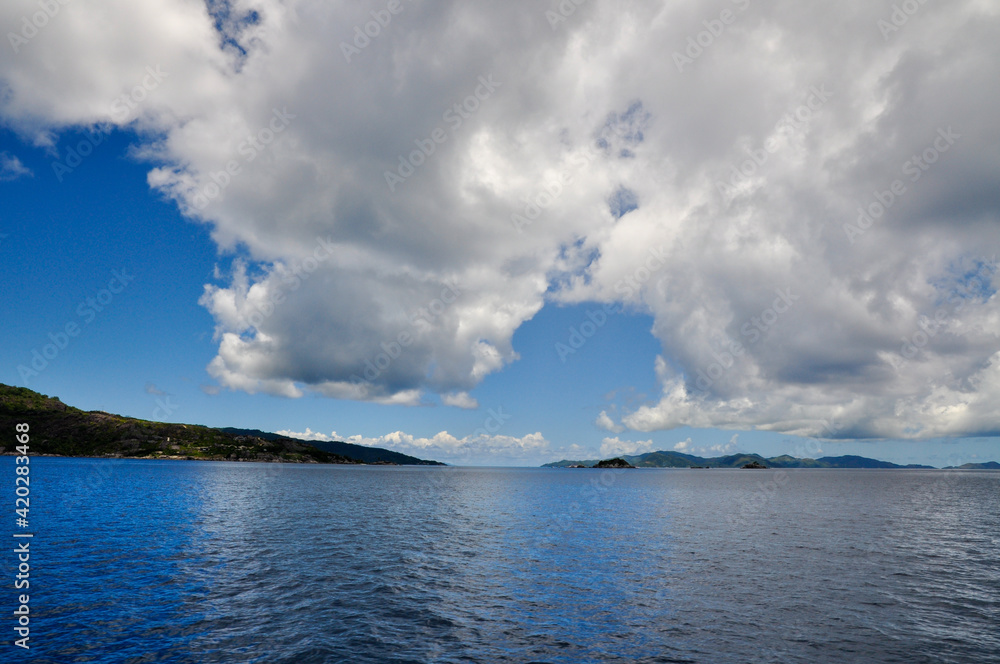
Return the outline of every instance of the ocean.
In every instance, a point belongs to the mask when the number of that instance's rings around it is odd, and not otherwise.
[[[31,589],[6,591],[3,662],[259,662],[297,664],[332,662],[684,662],[729,663],[766,662],[1000,662],[1000,473],[985,471],[877,470],[631,470],[352,466],[47,458],[31,458]],[[30,652],[13,646],[17,593],[30,592]],[[4,557],[8,579],[16,573],[16,554]],[[13,477],[13,457],[0,460],[7,477]]]

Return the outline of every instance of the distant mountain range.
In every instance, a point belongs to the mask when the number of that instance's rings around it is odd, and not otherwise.
[[[916,464],[900,465],[889,462],[851,455],[824,457],[818,459],[796,458],[788,455],[766,458],[756,454],[739,454],[708,458],[671,451],[660,451],[632,456],[620,456],[635,467],[656,468],[741,468],[745,465],[755,462],[773,468],[833,468],[876,469],[932,469],[935,467]],[[591,460],[564,460],[543,465],[552,468],[577,466],[592,467],[599,463],[599,459]],[[1000,465],[995,461],[985,463],[969,463],[956,468],[958,469],[1000,470]]]
[[[85,411],[68,406],[59,400],[27,389],[0,384],[0,454],[13,454],[15,443],[15,423],[29,423],[30,454],[81,457],[176,459],[356,464],[444,465],[384,449],[338,442],[315,442],[296,439],[257,430],[210,427],[149,421],[97,411]]]

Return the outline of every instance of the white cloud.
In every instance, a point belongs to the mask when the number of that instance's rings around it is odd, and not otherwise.
[[[641,441],[621,440],[617,437],[607,437],[602,440],[600,451],[601,457],[608,457],[624,455],[635,455],[653,451],[653,440]]]
[[[739,434],[733,434],[728,443],[703,446],[695,446],[690,437],[683,441],[676,443],[673,447],[673,451],[704,457],[712,457],[725,456],[739,453],[740,449],[738,442]]]
[[[338,46],[374,5],[266,0],[233,2],[232,16],[259,13],[257,26],[228,20],[222,40],[204,3],[196,0],[100,1],[68,5],[14,57],[0,58],[0,111],[6,124],[38,144],[59,146],[55,134],[68,126],[128,122],[140,132],[140,154],[151,161],[150,184],[211,230],[221,249],[246,256],[233,272],[208,288],[201,302],[216,320],[218,351],[208,370],[222,387],[295,397],[311,392],[338,398],[418,405],[430,391],[452,401],[518,358],[512,335],[547,302],[620,301],[651,314],[663,354],[655,367],[663,388],[659,400],[622,414],[621,425],[640,432],[685,426],[764,429],[804,435],[920,437],[1000,434],[995,412],[1000,392],[1000,307],[994,271],[980,274],[981,288],[969,292],[970,273],[998,252],[1000,126],[995,118],[1000,56],[1000,14],[977,0],[926,6],[887,41],[876,27],[885,8],[859,0],[834,4],[755,3],[682,73],[672,58],[718,9],[696,1],[657,5],[589,0],[553,32],[536,2],[429,3],[409,9],[348,64]],[[150,65],[170,74],[124,119],[114,117],[111,104],[139,84]],[[886,201],[897,178],[905,189],[860,235],[844,227],[858,221],[858,209]],[[0,6],[0,19],[12,26],[38,7],[33,1],[13,0]],[[412,155],[423,163],[391,192],[384,175]],[[500,84],[476,99],[481,75]],[[518,232],[511,214],[532,216]],[[653,248],[663,259],[642,272]]]
[[[739,434],[734,434],[726,444],[719,444],[710,446],[706,448],[702,448],[703,455],[720,456],[730,455],[738,453],[740,451],[740,447],[738,443]]]
[[[343,436],[334,431],[327,435],[306,428],[305,432],[282,430],[275,433],[282,435],[306,440],[327,441],[340,441],[364,446],[384,448],[418,457],[458,464],[478,463],[480,459],[505,460],[511,463],[523,463],[536,464],[549,461],[553,452],[547,439],[539,431],[519,437],[506,435],[475,435],[458,438],[444,430],[431,437],[421,437],[398,431],[375,437],[368,437],[360,435]]]
[[[620,433],[626,429],[623,426],[616,424],[607,413],[606,411],[602,410],[595,422],[595,425],[602,429],[615,433]]]
[[[445,405],[465,409],[477,409],[479,405],[478,401],[466,392],[459,392],[455,393],[447,394],[442,395],[442,401]]]
[[[22,164],[18,157],[7,152],[0,152],[0,182],[12,181],[24,176],[32,176],[33,174],[31,170]]]
[[[319,432],[313,432],[308,426],[304,432],[296,432],[289,430],[281,430],[274,432],[279,435],[302,440],[327,442],[337,440],[335,431],[333,437]]]

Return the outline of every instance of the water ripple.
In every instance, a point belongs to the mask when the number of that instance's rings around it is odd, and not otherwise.
[[[778,489],[767,490],[770,472],[655,470],[626,471],[286,466],[189,462],[117,462],[95,473],[96,459],[37,459],[37,534],[32,572],[32,662],[442,662],[949,662],[1000,662],[999,473],[934,471],[791,471]]]

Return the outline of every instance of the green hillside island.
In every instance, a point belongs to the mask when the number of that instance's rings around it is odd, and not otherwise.
[[[796,458],[788,455],[766,458],[756,454],[740,454],[709,458],[669,451],[659,451],[633,456],[622,456],[621,459],[637,468],[698,468],[702,469],[717,468],[728,469],[749,467],[786,468],[888,469],[932,469],[935,467],[916,464],[904,465],[851,455],[815,459],[805,458]],[[541,467],[556,468],[587,468],[600,467],[601,460],[564,460],[545,464]],[[945,469],[976,470],[1000,470],[1000,464],[991,461],[984,463],[969,463],[956,467],[948,467]]]
[[[256,430],[211,428],[206,426],[155,422],[95,411],[85,411],[65,405],[57,398],[40,394],[29,389],[0,384],[0,454],[15,454],[15,423],[29,423],[30,454],[41,456],[240,461],[351,464],[446,465],[383,449],[340,442],[321,442],[305,441]]]

